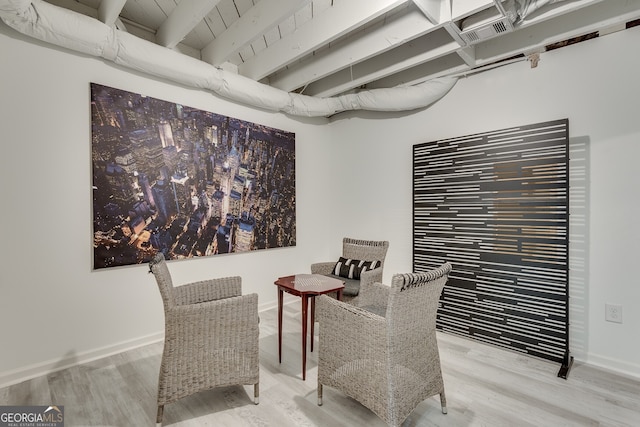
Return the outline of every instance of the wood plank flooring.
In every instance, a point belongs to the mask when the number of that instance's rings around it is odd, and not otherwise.
[[[404,423],[403,427],[450,426],[551,426],[640,426],[640,382],[575,362],[567,381],[557,377],[558,365],[452,335],[438,333],[448,405],[448,415],[442,414],[437,396],[422,402]],[[301,329],[299,304],[287,304],[285,308],[282,364],[278,364],[276,309],[261,312],[260,358],[261,362],[260,405],[252,404],[252,386],[238,386],[215,389],[189,397],[165,407],[164,425],[185,427],[198,426],[266,426],[289,427],[314,426],[356,426],[381,427],[386,425],[366,408],[334,389],[325,386],[323,407],[317,406],[316,384],[317,364],[317,348],[307,356],[307,381],[301,380]],[[158,343],[64,370],[0,389],[0,405],[65,405],[65,426],[155,426],[157,380],[162,344]]]

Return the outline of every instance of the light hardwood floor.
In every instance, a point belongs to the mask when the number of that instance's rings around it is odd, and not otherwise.
[[[558,365],[459,337],[440,333],[438,337],[448,405],[448,415],[441,414],[438,397],[423,401],[404,423],[403,427],[418,426],[640,426],[640,382],[575,362],[567,381],[557,377]],[[386,425],[366,408],[336,390],[324,387],[324,406],[316,406],[317,347],[307,358],[307,381],[301,379],[300,309],[298,304],[285,305],[282,365],[277,360],[276,309],[261,312],[260,359],[260,405],[252,404],[253,387],[235,386],[203,392],[166,406],[164,414],[164,426],[275,426],[279,427],[324,426],[357,426],[380,427]],[[30,380],[0,390],[0,405],[65,405],[65,426],[153,426],[155,421],[157,380],[162,344],[158,343]]]

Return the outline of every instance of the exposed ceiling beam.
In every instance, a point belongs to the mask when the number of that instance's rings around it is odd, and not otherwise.
[[[422,12],[429,20],[432,24],[436,25],[440,23],[441,11],[444,2],[446,7],[450,4],[450,0],[413,0],[413,2]]]
[[[287,36],[263,50],[258,54],[239,66],[240,74],[255,80],[260,80],[282,67],[312,52],[316,49],[359,27],[404,3],[407,0],[350,0],[338,2]]]
[[[323,78],[339,69],[342,69],[394,48],[431,31],[435,28],[428,19],[415,7],[409,7],[398,13],[394,14],[362,31],[356,33],[351,37],[340,41],[326,49],[319,52],[298,64],[292,65],[289,69],[270,77],[269,85],[288,91],[294,90],[309,82]]]
[[[127,0],[102,0],[98,8],[98,19],[105,24],[109,26],[113,26],[118,18]]]
[[[218,65],[226,61],[234,54],[253,41],[290,16],[296,11],[308,4],[312,0],[262,0],[244,14],[227,29],[202,50],[202,60],[211,64]]]
[[[467,46],[469,47],[462,48],[457,51],[457,53],[462,60],[471,68],[472,68],[476,65],[475,46]]]
[[[451,14],[451,20],[458,20],[476,13],[491,7],[495,7],[494,0],[466,0],[462,1],[458,0],[452,0],[447,3],[450,3],[449,9]]]
[[[469,70],[469,66],[462,61],[461,57],[455,54],[451,54],[422,63],[418,65],[386,77],[367,83],[367,89],[387,88],[399,86],[412,86],[432,79],[449,75],[456,73],[463,73]]]
[[[367,89],[414,85],[430,79],[447,75],[459,74],[509,58],[521,52],[539,50],[548,44],[595,31],[608,24],[617,25],[629,20],[637,19],[640,15],[640,3],[610,2],[605,8],[605,2],[592,0],[580,4],[580,10],[568,7],[571,2],[562,3],[557,7],[544,10],[533,18],[524,22],[515,32],[507,37],[496,37],[485,43],[459,48],[454,55],[449,55],[429,61],[398,73],[367,83]],[[571,10],[572,15],[562,16]],[[556,35],[551,38],[549,34]]]
[[[158,44],[170,48],[175,47],[191,31],[200,23],[203,19],[221,0],[181,0],[165,21],[159,27],[156,34],[156,40]]]
[[[506,58],[525,51],[534,51],[549,44],[586,34],[625,21],[636,19],[640,16],[640,1],[603,1],[574,11],[569,15],[560,15],[540,22],[533,26],[524,26],[507,37],[499,37],[492,39],[488,42],[476,45],[476,57],[477,65],[482,65]]]
[[[448,35],[443,28],[404,44],[400,49],[394,49],[348,68],[309,85],[304,93],[308,95],[323,97],[333,96],[361,86],[373,81],[439,57],[456,52],[459,47]]]

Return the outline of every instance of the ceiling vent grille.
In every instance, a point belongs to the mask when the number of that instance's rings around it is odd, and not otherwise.
[[[496,34],[498,34],[503,33],[508,31],[507,27],[503,21],[500,21],[492,25],[494,29]]]
[[[461,24],[461,29],[460,34],[464,41],[470,44],[474,44],[502,34],[513,31],[514,28],[512,22],[506,17],[499,14],[491,14],[494,16],[487,16],[486,12],[467,18]]]

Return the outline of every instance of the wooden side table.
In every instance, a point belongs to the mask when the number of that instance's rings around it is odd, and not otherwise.
[[[341,300],[344,287],[344,282],[340,280],[317,274],[299,274],[278,278],[274,283],[278,289],[278,345],[279,363],[282,363],[282,329],[283,307],[283,293],[286,292],[293,295],[301,297],[302,305],[302,379],[306,381],[306,345],[308,318],[308,302],[311,298],[311,351],[313,351],[313,346],[315,314],[315,296],[337,292],[337,298]]]

